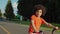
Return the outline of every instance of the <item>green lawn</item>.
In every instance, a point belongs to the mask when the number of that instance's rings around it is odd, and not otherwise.
[[[28,21],[20,21],[20,23],[25,25],[29,25],[31,23]],[[55,23],[51,23],[52,25],[60,27],[60,24]],[[41,25],[44,27],[45,27],[45,25]]]

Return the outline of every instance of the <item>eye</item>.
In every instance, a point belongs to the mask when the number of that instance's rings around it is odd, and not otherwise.
[[[42,11],[39,11],[39,13],[42,13]]]
[[[42,10],[39,10],[39,13],[42,13]]]

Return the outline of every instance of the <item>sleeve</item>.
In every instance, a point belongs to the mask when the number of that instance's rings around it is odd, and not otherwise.
[[[31,20],[34,20],[35,18],[35,16],[33,14],[31,17]]]
[[[41,17],[42,24],[45,24],[47,22],[42,18]]]

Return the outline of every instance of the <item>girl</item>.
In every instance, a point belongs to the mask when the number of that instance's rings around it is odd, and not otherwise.
[[[44,6],[40,5],[35,5],[34,8],[34,12],[35,10],[34,15],[31,16],[31,21],[29,29],[29,34],[35,34],[32,32],[37,32],[38,33],[42,24],[44,24],[48,26],[48,27],[52,27],[53,28],[58,29],[58,27],[56,27],[49,23],[44,20],[44,19],[40,16],[45,15],[46,11]]]

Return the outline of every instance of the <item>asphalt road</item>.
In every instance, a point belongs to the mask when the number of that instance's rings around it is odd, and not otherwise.
[[[1,27],[0,28],[0,33],[3,34],[7,33],[8,34],[28,34],[28,26],[26,25],[22,25],[13,23],[7,22],[0,22]],[[2,27],[3,27],[3,28],[2,29]]]
[[[7,33],[0,28],[0,34],[7,34]]]
[[[8,21],[7,22],[5,21],[6,22],[0,21],[0,34],[28,34],[28,26],[26,25],[18,24]],[[51,31],[44,31],[45,34],[51,34]],[[53,32],[55,33],[53,34],[60,34],[60,33]]]

